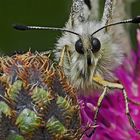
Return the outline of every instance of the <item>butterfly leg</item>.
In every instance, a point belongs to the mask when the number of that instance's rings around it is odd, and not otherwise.
[[[129,102],[137,106],[140,106],[140,102],[135,101],[129,98],[128,97],[128,102]]]
[[[130,124],[134,130],[138,133],[140,133],[140,130],[136,128],[136,126],[132,117],[131,116],[129,109],[128,102],[129,102],[127,94],[124,88],[123,90],[123,94],[125,102],[125,112],[128,118]]]
[[[97,105],[97,107],[95,111],[94,117],[93,126],[95,126],[97,125],[97,121],[99,110],[102,104],[102,102],[104,98],[107,93],[107,87],[105,87],[101,95],[98,100]],[[87,134],[86,133],[87,137],[91,137],[94,132],[95,132],[96,128],[97,127],[94,127],[92,131],[92,133],[91,131],[89,135]]]
[[[64,48],[63,48],[61,53],[59,62],[59,66],[63,66],[64,58],[66,47],[64,45]]]
[[[95,76],[94,78],[93,76],[93,81],[104,87],[111,89],[119,89],[123,91],[123,94],[125,102],[125,112],[128,118],[130,124],[134,130],[138,133],[140,133],[140,130],[137,129],[132,117],[131,116],[130,111],[129,113],[129,109],[128,102],[129,102],[127,94],[122,84],[116,83],[114,83],[106,81],[99,76]],[[93,119],[94,124],[96,124],[99,110],[102,102],[101,99],[102,98],[103,101],[103,97],[101,97],[102,96],[104,95],[101,95],[99,99],[98,102],[99,104],[100,102],[100,107],[97,103],[97,111],[95,111],[94,120]],[[96,128],[95,127],[89,135],[87,135],[87,137],[91,137],[94,133]],[[104,92],[102,93],[103,94],[104,94]],[[105,89],[103,90],[105,91]]]
[[[70,62],[71,62],[71,56],[70,56],[70,53],[68,49],[69,46],[65,45],[61,52],[61,51],[60,60],[59,60],[59,66],[64,66],[64,59],[65,59],[65,61],[67,61],[67,63],[70,65]],[[65,58],[64,58],[65,57]]]

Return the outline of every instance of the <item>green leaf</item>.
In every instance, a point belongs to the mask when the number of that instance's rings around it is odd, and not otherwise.
[[[51,99],[52,101],[52,96],[51,95],[48,91],[43,89],[44,88],[39,88],[37,87],[33,90],[31,98],[33,99],[36,104],[39,103],[37,104],[41,103],[39,104],[45,104],[45,105],[50,103]]]
[[[58,134],[63,134],[67,132],[67,130],[64,126],[58,119],[53,116],[53,117],[50,118],[47,123],[46,126],[49,132],[55,135]]]
[[[10,134],[6,140],[25,140],[23,137],[23,136],[16,134]]]
[[[40,116],[39,118],[35,112],[28,109],[24,109],[20,114],[17,119],[16,122],[16,123],[20,129],[22,133],[26,133],[33,132],[37,127],[38,129],[38,125],[39,127],[41,122],[40,120]]]
[[[12,114],[11,108],[3,101],[0,101],[0,115],[2,113],[6,115],[7,116],[11,116]]]
[[[13,83],[13,86],[12,84],[8,90],[7,89],[8,95],[10,98],[11,99],[14,101],[16,101],[16,99],[22,87],[22,81],[18,80],[17,81]]]

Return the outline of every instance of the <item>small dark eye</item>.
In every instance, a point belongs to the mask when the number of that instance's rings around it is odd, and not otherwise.
[[[95,53],[99,51],[101,47],[101,45],[100,41],[96,38],[92,38],[91,40],[92,48],[91,49],[93,53]]]
[[[84,54],[84,50],[82,40],[80,39],[76,41],[75,45],[75,49],[78,53],[83,54]]]

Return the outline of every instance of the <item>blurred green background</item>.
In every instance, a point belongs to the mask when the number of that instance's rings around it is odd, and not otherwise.
[[[72,0],[58,0],[60,1],[54,0],[42,0],[38,1],[30,0],[5,0],[0,2],[0,50],[1,54],[11,54],[15,52],[15,51],[19,51],[23,52],[29,50],[30,47],[32,51],[38,50],[39,51],[43,51],[51,49],[54,47],[54,44],[59,36],[62,34],[60,33],[49,31],[29,31],[23,32],[21,31],[17,31],[12,28],[12,24],[16,23],[19,24],[31,25],[50,26],[59,27],[63,27],[68,18],[71,4]],[[139,15],[140,15],[140,0],[128,0],[128,6],[127,6],[132,16]],[[133,37],[132,42],[135,43],[135,32],[134,28],[131,28],[130,30]],[[105,1],[103,0],[99,0],[103,3]]]

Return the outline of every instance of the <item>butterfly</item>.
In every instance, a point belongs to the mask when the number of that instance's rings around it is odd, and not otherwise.
[[[126,109],[126,113],[128,117],[130,123],[133,128],[137,131],[137,129],[131,116],[129,112],[128,99],[126,91],[121,83],[115,82],[118,80],[115,76],[113,72],[117,67],[123,63],[124,55],[124,48],[121,46],[126,46],[123,41],[118,43],[117,41],[122,38],[121,36],[127,35],[124,30],[121,24],[133,23],[136,24],[140,23],[140,18],[139,16],[132,19],[122,20],[118,20],[114,21],[115,19],[115,12],[118,12],[115,8],[114,0],[106,0],[104,8],[103,15],[100,21],[98,19],[98,10],[99,6],[97,0],[73,0],[73,1],[69,18],[64,28],[46,27],[33,26],[17,25],[13,26],[19,30],[54,30],[63,32],[62,36],[58,40],[54,52],[56,61],[58,61],[59,65],[63,70],[68,79],[73,86],[79,91],[83,90],[82,94],[86,96],[89,92],[91,90],[97,89],[101,91],[101,94],[98,100],[97,104],[97,108],[94,115],[93,121],[93,125],[97,125],[97,119],[99,110],[102,102],[109,89],[121,89],[125,100]],[[95,131],[96,127],[94,127],[92,132],[86,136],[90,137]],[[120,28],[114,28],[118,26]],[[121,13],[121,9],[119,12]]]

